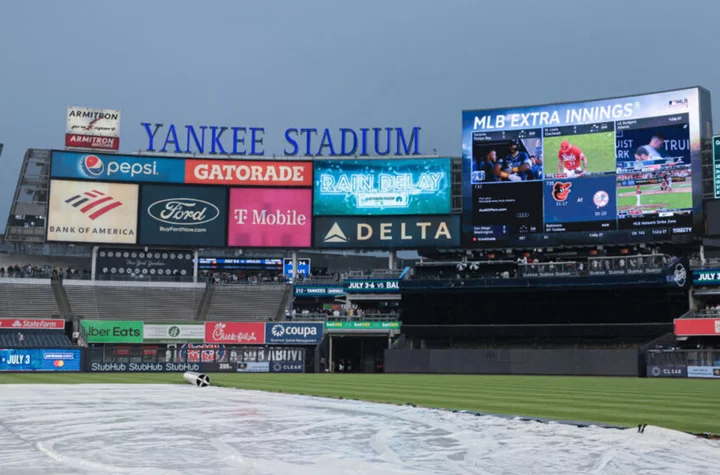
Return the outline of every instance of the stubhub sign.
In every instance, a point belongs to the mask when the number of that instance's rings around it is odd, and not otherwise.
[[[184,183],[185,177],[185,160],[179,159],[102,154],[53,151],[51,174],[52,178],[67,178],[89,180],[110,180],[114,181],[145,182]]]
[[[322,341],[323,333],[323,323],[295,322],[275,322],[273,323],[266,323],[266,343],[279,344],[316,345]]]

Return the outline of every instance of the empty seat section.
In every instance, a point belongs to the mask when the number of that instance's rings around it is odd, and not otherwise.
[[[263,321],[275,318],[282,303],[285,290],[291,287],[283,285],[259,285],[255,286],[235,285],[216,286],[207,317],[207,321]]]

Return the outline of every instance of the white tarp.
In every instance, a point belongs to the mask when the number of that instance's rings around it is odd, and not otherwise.
[[[646,431],[586,428],[395,406],[209,387],[200,389],[185,385],[0,385],[0,472],[4,475],[91,473],[162,474],[280,474],[285,475],[352,474],[571,474],[590,473],[613,474],[717,474],[720,443],[669,431]]]

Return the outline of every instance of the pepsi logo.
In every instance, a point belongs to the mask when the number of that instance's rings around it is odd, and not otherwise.
[[[102,160],[98,156],[94,155],[87,155],[81,159],[81,164],[82,170],[87,176],[94,177],[102,175],[105,170],[105,166]]]

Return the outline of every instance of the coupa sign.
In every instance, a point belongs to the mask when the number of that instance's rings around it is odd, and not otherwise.
[[[266,323],[266,343],[278,344],[301,345],[314,345],[318,344],[322,341],[323,333],[323,323],[287,322],[279,323]]]
[[[420,155],[419,142],[420,127],[413,127],[409,130],[401,127],[353,128],[328,129],[306,128],[287,128],[284,134],[286,145],[283,151],[285,156],[374,156],[383,156],[394,155],[399,156]],[[264,142],[265,138],[265,127],[212,126],[198,125],[179,125],[142,122],[141,125],[146,134],[148,152],[200,154],[215,154],[237,156],[265,156]]]

